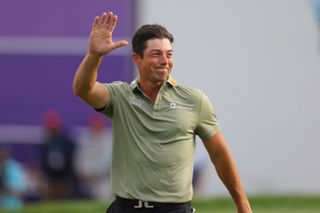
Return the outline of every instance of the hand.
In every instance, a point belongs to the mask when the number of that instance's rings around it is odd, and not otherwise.
[[[95,17],[94,21],[92,25],[92,28],[89,41],[89,53],[90,53],[94,55],[102,56],[107,54],[113,50],[120,47],[128,45],[128,42],[123,40],[122,41],[114,42],[112,40],[112,34],[116,25],[118,17],[111,12],[107,12],[109,13],[103,13],[100,18],[99,16]]]

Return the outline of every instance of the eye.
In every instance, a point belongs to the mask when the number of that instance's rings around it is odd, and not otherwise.
[[[154,52],[150,55],[154,57],[159,57],[160,55],[160,53],[156,52]]]

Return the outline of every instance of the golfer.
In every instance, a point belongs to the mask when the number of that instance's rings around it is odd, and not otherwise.
[[[129,84],[122,82],[116,82],[104,84],[97,82],[98,69],[102,59],[115,49],[128,45],[127,41],[113,41],[112,37],[117,21],[117,16],[109,12],[96,17],[93,22],[88,51],[76,72],[73,84],[74,93],[95,109],[110,118],[113,128],[113,147],[111,169],[111,181],[112,191],[116,197],[113,203],[107,208],[107,213],[154,212],[163,213],[190,213],[195,211],[190,204],[193,195],[192,184],[192,175],[195,146],[195,134],[201,138],[220,178],[230,193],[237,207],[239,213],[252,213],[251,209],[234,162],[222,136],[215,113],[210,102],[203,92],[180,84],[170,75],[173,67],[173,37],[162,25],[143,25],[137,30],[132,39],[132,58],[139,71],[138,77]]]

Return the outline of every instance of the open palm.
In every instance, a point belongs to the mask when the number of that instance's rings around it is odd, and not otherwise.
[[[115,15],[111,12],[107,13],[103,13],[100,18],[98,15],[94,20],[93,25],[92,23],[92,28],[89,41],[89,52],[93,54],[102,55],[100,56],[105,55],[117,48],[128,45],[128,42],[123,40],[117,42],[113,42],[112,38],[112,34],[115,28],[118,19],[116,15]]]

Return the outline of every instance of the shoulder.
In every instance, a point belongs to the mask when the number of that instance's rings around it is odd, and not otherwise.
[[[180,84],[176,84],[178,85],[174,86],[175,91],[181,94],[191,96],[189,97],[197,98],[201,99],[204,94],[204,92],[202,90],[188,86],[189,85]]]
[[[212,103],[210,99],[208,97],[201,89],[195,88],[185,85],[181,84],[177,84],[174,88],[178,97],[181,99],[183,99],[190,103],[192,103],[199,107],[200,110],[204,108],[202,107],[207,107],[211,108],[212,107]]]
[[[126,92],[132,91],[132,89],[131,85],[126,82],[119,81],[115,81],[110,83],[105,83],[104,86],[108,89],[111,94],[128,93]]]
[[[130,88],[130,85],[126,82],[118,81],[114,81],[110,83],[104,83],[104,84],[107,88],[111,87],[112,88]]]

